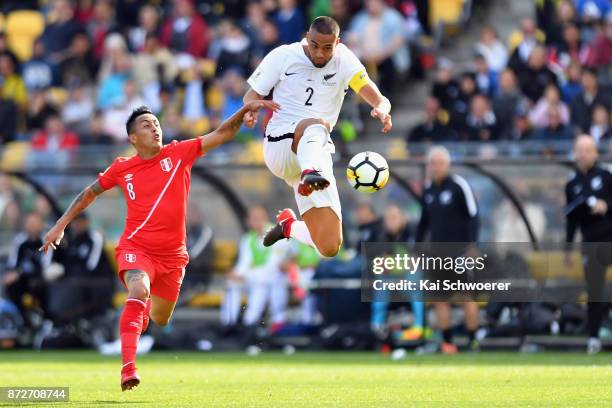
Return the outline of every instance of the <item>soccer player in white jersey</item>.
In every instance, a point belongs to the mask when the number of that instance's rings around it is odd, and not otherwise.
[[[339,41],[339,27],[336,21],[329,17],[318,17],[313,21],[305,38],[300,42],[277,47],[266,56],[248,80],[250,88],[243,98],[245,102],[263,99],[273,90],[272,100],[282,105],[282,109],[274,113],[266,128],[264,144],[264,157],[266,164],[273,174],[285,180],[294,190],[297,205],[303,220],[299,222],[291,209],[283,209],[277,216],[278,224],[264,236],[264,245],[269,246],[282,239],[291,237],[316,248],[321,255],[331,258],[337,254],[342,243],[341,210],[336,183],[333,173],[331,156],[334,152],[334,145],[330,138],[330,133],[336,123],[346,92],[351,88],[372,107],[371,116],[380,120],[383,124],[382,133],[388,132],[392,126],[390,113],[391,105],[369,78],[363,65],[353,53]],[[245,114],[245,119],[253,120],[252,114]]]

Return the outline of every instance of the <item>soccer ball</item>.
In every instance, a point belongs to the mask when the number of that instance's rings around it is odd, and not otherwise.
[[[384,157],[375,152],[366,151],[357,154],[351,159],[347,168],[347,177],[349,182],[355,190],[367,193],[373,193],[384,187],[389,178],[389,167]]]

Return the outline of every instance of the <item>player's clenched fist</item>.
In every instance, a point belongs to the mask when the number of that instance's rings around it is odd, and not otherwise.
[[[50,247],[54,249],[59,245],[64,235],[64,229],[57,225],[53,226],[47,233],[44,238],[44,242],[39,251],[46,253]]]
[[[252,101],[245,104],[245,107],[248,111],[244,114],[243,121],[244,125],[249,128],[253,128],[257,120],[256,116],[258,111],[263,108],[269,109],[276,113],[280,109],[280,105],[274,101],[262,100],[258,100],[256,101]]]

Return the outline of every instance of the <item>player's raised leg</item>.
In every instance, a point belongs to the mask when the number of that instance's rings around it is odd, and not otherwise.
[[[143,328],[143,320],[150,292],[150,281],[148,275],[144,272],[140,270],[127,270],[122,272],[124,281],[128,290],[128,298],[120,320],[121,351],[122,355],[121,385],[122,391],[129,390],[137,386],[140,382],[140,378],[137,373],[135,362],[138,341]]]
[[[329,140],[329,123],[323,119],[309,118],[300,121],[295,129],[292,147],[292,151],[296,154],[301,170],[301,182],[297,192],[304,196],[309,196],[312,192],[324,189],[328,187],[331,182],[322,174],[325,159],[325,155],[330,155],[324,150]]]

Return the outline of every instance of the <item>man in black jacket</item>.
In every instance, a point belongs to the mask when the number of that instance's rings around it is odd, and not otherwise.
[[[449,242],[465,244],[467,249],[470,243],[476,242],[478,231],[478,209],[473,191],[465,179],[455,174],[450,174],[450,155],[447,149],[441,146],[435,146],[428,153],[428,173],[431,181],[426,185],[423,193],[422,212],[416,235],[416,242],[424,242],[429,231],[430,242]],[[435,302],[438,326],[442,332],[443,340],[439,349],[446,354],[455,354],[458,350],[452,341],[452,335],[450,313],[450,304],[446,302]],[[466,318],[466,322],[471,348],[477,348],[478,344],[475,340],[475,333],[478,328],[478,307],[475,302],[467,300],[462,303]]]
[[[589,355],[601,351],[601,343],[598,337],[600,327],[607,305],[605,301],[606,271],[608,266],[612,264],[612,252],[608,243],[612,241],[612,187],[612,173],[610,167],[598,163],[598,154],[595,141],[590,135],[581,135],[576,140],[574,150],[576,161],[576,171],[571,174],[565,189],[567,204],[565,210],[567,222],[566,227],[566,236],[567,248],[566,264],[571,265],[569,253],[577,229],[580,228],[583,240],[582,250],[587,290],[589,301],[587,305],[589,338],[587,348]]]
[[[45,254],[38,251],[42,243],[42,234],[44,227],[44,222],[41,216],[35,212],[26,215],[24,223],[24,231],[16,235],[13,241],[13,245],[6,266],[6,270],[3,277],[3,282],[5,286],[5,292],[10,301],[18,307],[26,322],[30,322],[25,313],[31,305],[38,305],[45,315],[47,308],[47,285],[43,278],[44,270],[51,264],[52,252]]]

